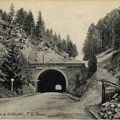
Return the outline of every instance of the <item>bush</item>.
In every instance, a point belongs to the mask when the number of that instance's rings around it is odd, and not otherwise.
[[[2,86],[0,82],[0,98],[14,97],[16,97],[22,95],[26,95],[35,94],[36,93],[35,88],[35,87],[30,84],[27,85],[26,83],[20,90],[20,88],[15,91],[13,91],[6,89],[3,85]]]
[[[29,85],[25,84],[22,89],[22,94],[24,95],[28,95],[36,93],[36,91],[34,90],[36,90],[34,86],[31,84],[27,84]]]
[[[7,49],[7,54],[4,55],[3,60],[0,66],[0,70],[5,74],[1,74],[0,72],[0,77],[4,79],[5,80],[4,85],[8,87],[6,88],[10,90],[11,86],[11,80],[13,77],[14,81],[14,91],[15,89],[17,93],[20,94],[21,94],[19,89],[21,89],[21,88],[24,84],[29,82],[31,79],[31,71],[29,67],[29,64],[27,60],[23,54],[21,52],[19,48],[19,47],[16,46],[16,43],[14,39],[11,42],[11,43]]]
[[[3,86],[0,84],[0,98],[15,97],[19,95],[15,92],[11,92],[13,91],[8,90]]]
[[[110,61],[112,62],[115,58],[117,56],[120,54],[120,51],[118,51],[114,53],[113,54]]]
[[[87,78],[90,78],[97,70],[97,60],[96,56],[93,56],[88,62],[88,69],[87,74]]]
[[[76,77],[75,85],[76,83],[78,87],[85,84],[86,83],[86,79],[84,75],[83,79],[81,74],[80,76],[80,73],[77,73],[75,77]]]

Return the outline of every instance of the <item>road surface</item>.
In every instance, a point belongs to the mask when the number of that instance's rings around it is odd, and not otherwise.
[[[20,97],[12,99],[9,101],[0,102],[0,118],[4,118],[4,119],[8,118],[11,119],[24,118],[29,119],[27,118],[38,119],[36,118],[43,119],[71,119],[87,119],[89,118],[87,114],[85,112],[83,107],[79,105],[80,101],[79,102],[67,95],[62,93],[54,93],[50,92],[52,93],[46,93],[38,94],[33,96],[25,97]]]
[[[43,119],[91,119],[85,111],[85,107],[90,105],[99,104],[101,101],[101,82],[97,81],[97,80],[101,79],[105,79],[111,81],[111,82],[115,82],[117,81],[116,78],[109,73],[104,69],[99,67],[96,73],[91,79],[94,83],[94,86],[87,91],[84,95],[84,96],[80,98],[80,101],[77,101],[71,97],[65,94],[61,93],[44,93],[32,96],[26,97],[24,97],[10,98],[10,101],[3,101],[1,103],[1,98],[0,101],[0,118],[12,118],[10,119],[24,118],[28,119],[29,118],[38,119],[36,118]]]

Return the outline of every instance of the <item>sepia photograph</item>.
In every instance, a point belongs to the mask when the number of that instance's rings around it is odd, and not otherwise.
[[[120,1],[118,0],[0,0],[0,119],[7,120],[9,119],[14,120],[40,120],[44,119],[47,120],[51,119],[60,120],[79,120],[106,119],[112,120],[116,119],[120,120]]]

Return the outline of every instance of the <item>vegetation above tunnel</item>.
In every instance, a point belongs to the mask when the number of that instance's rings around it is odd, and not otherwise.
[[[31,78],[31,73],[28,62],[48,62],[52,60],[52,62],[57,61],[64,62],[72,60],[71,58],[75,58],[78,54],[77,49],[75,44],[73,44],[71,40],[69,35],[68,34],[66,39],[62,39],[60,34],[55,33],[54,34],[52,29],[49,29],[45,28],[45,24],[40,11],[38,14],[38,18],[36,23],[35,24],[34,17],[31,10],[27,13],[23,8],[21,8],[15,12],[13,3],[11,4],[9,13],[4,12],[6,11],[0,10],[0,52],[1,50],[0,57],[0,62],[1,60],[0,67],[0,84],[1,88],[5,88],[4,89],[0,91],[0,97],[4,97],[8,96],[3,92],[5,91],[9,93],[10,91],[10,96],[13,96],[20,95],[25,93],[30,94],[35,92],[35,89],[30,82]],[[14,79],[14,89],[12,92],[11,85],[11,79]],[[64,55],[63,56],[58,53],[64,53]],[[45,53],[48,55],[43,55]],[[65,91],[65,86],[63,91]]]
[[[14,6],[15,5],[11,4],[9,13],[4,12],[6,11],[0,10],[0,15],[1,19],[8,23],[9,23],[9,25],[17,26],[25,31],[28,35],[32,37],[34,36],[35,38],[35,40],[33,39],[32,43],[37,44],[35,43],[39,44],[40,40],[41,39],[45,40],[48,43],[55,49],[56,49],[61,52],[63,51],[67,53],[70,56],[68,57],[73,57],[75,58],[78,54],[77,47],[76,49],[76,44],[73,44],[68,34],[66,39],[62,39],[60,33],[58,34],[55,32],[54,34],[53,31],[50,27],[50,29],[45,28],[45,23],[42,16],[42,14],[39,10],[37,21],[35,24],[34,16],[35,15],[33,15],[31,10],[28,12],[27,12],[22,8],[21,8],[15,12]],[[3,32],[1,31],[0,31],[1,33]]]

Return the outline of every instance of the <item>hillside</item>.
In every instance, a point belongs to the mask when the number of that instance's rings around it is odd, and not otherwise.
[[[7,46],[11,45],[11,41],[15,40],[15,46],[20,48],[20,50],[23,54],[23,56],[25,56],[27,63],[58,63],[69,62],[67,63],[76,62],[81,62],[71,57],[71,59],[68,54],[64,51],[59,51],[55,46],[53,47],[51,43],[45,39],[42,39],[35,36],[31,36],[24,31],[24,30],[19,27],[9,24],[3,20],[0,19],[0,64],[3,63],[4,55],[7,54],[8,50],[9,47]],[[9,89],[6,89],[5,84],[4,86],[5,80],[3,79],[4,75],[3,73],[0,69],[0,77],[1,75],[0,82],[0,98],[9,97],[14,97],[22,94],[22,95],[26,94],[25,95],[33,94],[35,93],[35,89],[33,85],[27,81],[29,78],[30,71],[29,69],[29,73],[25,73],[28,78],[26,78],[26,83],[22,86],[22,90],[21,88],[13,92]],[[24,74],[22,72],[22,74],[24,78]],[[24,69],[22,66],[22,70]],[[24,67],[26,64],[25,62]],[[6,72],[8,70],[7,68]],[[2,76],[3,74],[3,78]],[[9,61],[8,62],[9,64]],[[17,63],[18,65],[18,62]],[[3,68],[4,70],[4,67]]]
[[[111,49],[118,50],[120,47],[120,35],[119,37],[120,29],[120,8],[115,8],[117,9],[114,9],[110,12],[106,14],[106,16],[98,20],[97,24],[92,23],[89,27],[87,33],[83,48],[84,58],[82,59],[86,60],[89,60],[94,54],[97,55],[106,51],[107,50]]]
[[[86,85],[86,93],[81,97],[79,102],[77,102],[77,106],[79,106],[79,109],[87,110],[91,113],[92,117],[91,117],[92,119],[95,118],[101,119],[98,114],[98,112],[101,112],[100,107],[102,106],[101,101],[102,103],[102,85],[100,81],[98,80],[104,79],[111,82],[116,83],[118,86],[119,82],[118,77],[120,74],[120,66],[119,66],[116,64],[111,64],[111,62],[110,64],[111,58],[113,62],[119,59],[119,62],[120,62],[119,56],[120,58],[120,55],[116,54],[118,55],[112,59],[113,54],[117,52],[118,53],[119,53],[118,51],[114,51],[111,49],[109,50],[108,50],[98,55],[97,54],[98,68],[95,74],[89,79],[88,80],[87,84]],[[116,104],[119,104],[120,101],[114,102],[112,103]],[[108,102],[104,104],[107,106],[110,103]],[[110,68],[114,68],[114,69],[109,71]],[[120,116],[120,114],[118,111],[118,116]],[[116,71],[115,75],[114,73],[113,75],[114,71]],[[112,107],[111,111],[113,109]],[[106,113],[105,110],[104,113]],[[119,97],[118,99],[120,100]],[[107,108],[106,106],[105,108]]]
[[[7,37],[7,39],[14,36],[15,38],[18,37],[18,39],[21,38],[20,42],[25,43],[23,42],[28,40],[26,40],[27,38],[30,42],[30,43],[34,44],[36,48],[35,49],[39,51],[39,50],[46,51],[48,50],[49,52],[53,50],[56,52],[51,53],[56,55],[56,53],[60,55],[61,56],[65,57],[67,56],[72,57],[74,58],[78,56],[78,52],[77,49],[76,44],[73,43],[69,35],[70,34],[66,35],[66,38],[62,38],[60,33],[56,33],[56,32],[51,29],[53,28],[47,28],[47,26],[45,24],[43,16],[41,11],[38,12],[37,20],[35,22],[34,17],[34,16],[31,10],[28,12],[22,8],[21,8],[16,11],[15,11],[14,7],[15,8],[13,4],[11,4],[10,7],[10,11],[7,13],[6,11],[0,10],[0,34],[1,34]],[[62,59],[57,56],[60,60],[61,62],[61,60]],[[34,61],[39,61],[40,60],[36,60]],[[53,57],[50,59],[54,59]],[[48,49],[51,48],[52,50]],[[33,46],[32,48],[34,49]],[[52,60],[47,60],[50,61]],[[35,60],[31,60],[33,61]],[[62,61],[64,61],[63,59]]]
[[[120,50],[115,50],[109,49],[111,50],[108,50],[102,53],[97,56],[99,64],[98,63],[98,67],[101,67],[107,70],[107,71],[118,79],[119,79],[120,73]]]
[[[17,44],[21,49],[22,52],[26,57],[30,63],[41,63],[45,62],[50,63],[55,62],[53,63],[68,62],[76,62],[76,60],[74,59],[70,59],[67,53],[63,51],[61,51],[61,52],[51,46],[50,43],[45,40],[35,37],[29,35],[22,29],[21,28],[9,25],[4,21],[2,20],[0,20],[0,27],[1,31],[0,38],[0,43],[1,53],[0,57],[2,57],[4,53],[5,52],[1,50],[3,49],[6,50],[5,46],[13,39],[15,40]],[[3,28],[5,25],[5,29]]]

